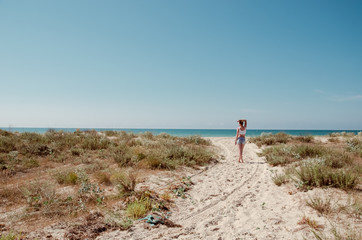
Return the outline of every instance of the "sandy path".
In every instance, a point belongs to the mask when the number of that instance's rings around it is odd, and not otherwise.
[[[176,200],[177,209],[174,210],[170,219],[176,223],[181,224],[183,228],[168,228],[164,226],[150,229],[145,229],[142,224],[138,224],[129,231],[116,231],[106,233],[96,239],[154,239],[300,239],[309,235],[307,230],[297,224],[304,214],[305,206],[303,206],[295,195],[289,195],[285,189],[276,186],[271,179],[272,168],[265,163],[263,159],[256,154],[260,151],[255,144],[247,143],[244,152],[244,164],[238,163],[238,151],[234,144],[234,138],[210,138],[226,158],[207,170],[193,176],[192,180],[195,184],[189,192],[190,198]]]

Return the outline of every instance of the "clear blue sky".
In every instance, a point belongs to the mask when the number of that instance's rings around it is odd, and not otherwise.
[[[236,119],[248,118],[248,128],[285,129],[362,129],[362,1],[276,1],[209,1],[190,0],[186,1],[109,1],[69,0],[50,1],[46,0],[20,1],[0,0],[0,127],[104,127],[135,128],[237,128]]]

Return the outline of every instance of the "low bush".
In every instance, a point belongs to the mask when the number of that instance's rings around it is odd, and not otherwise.
[[[119,132],[115,131],[112,131],[108,130],[109,131],[104,131],[105,135],[108,137],[115,136],[119,136]]]
[[[136,185],[138,182],[138,172],[135,170],[131,169],[127,170],[124,169],[119,172],[114,173],[111,177],[112,182],[117,186],[121,195],[125,195],[128,196],[133,194],[135,190]]]
[[[315,187],[319,187],[328,186],[345,189],[352,189],[357,185],[358,181],[358,177],[350,170],[336,170],[324,165],[323,163],[309,161],[309,162],[303,164],[297,169],[295,171],[297,177],[297,181],[302,188]]]
[[[261,134],[261,136],[250,138],[250,141],[260,147],[263,145],[267,145],[283,144],[288,142],[291,138],[291,136],[285,133],[281,132],[280,132],[276,134]]]
[[[308,135],[306,136],[299,136],[295,137],[296,140],[303,143],[309,143],[313,142],[314,138],[313,136]]]
[[[58,172],[54,174],[54,176],[56,180],[59,184],[72,185],[76,185],[78,182],[78,176],[76,172],[69,170],[68,171]]]
[[[357,137],[347,140],[347,149],[348,151],[357,153],[361,158],[362,156],[362,139],[358,137],[358,138]]]
[[[135,201],[128,204],[126,208],[126,213],[130,218],[134,219],[138,219],[146,215],[146,213],[150,211],[152,208],[152,201],[147,197],[143,197],[140,199]]]

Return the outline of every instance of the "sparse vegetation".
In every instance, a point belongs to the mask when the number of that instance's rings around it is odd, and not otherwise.
[[[298,224],[303,225],[307,225],[311,228],[315,230],[319,230],[324,228],[324,226],[317,223],[316,220],[314,220],[308,217],[304,216],[303,216],[301,220],[298,223]]]
[[[347,140],[347,150],[353,152],[357,153],[361,158],[362,156],[362,138],[358,137],[354,138]]]
[[[289,181],[293,183],[297,189],[304,191],[314,188],[331,187],[343,189],[349,198],[352,195],[356,194],[356,198],[351,197],[351,201],[339,203],[332,195],[323,195],[311,197],[306,201],[306,205],[316,210],[319,214],[323,214],[329,221],[336,222],[344,218],[336,218],[336,214],[355,220],[360,219],[362,210],[360,199],[360,182],[362,171],[361,163],[362,151],[362,141],[359,133],[356,137],[354,133],[332,133],[329,137],[327,142],[309,136],[287,137],[282,137],[287,141],[277,141],[276,135],[269,134],[250,140],[260,147],[264,146],[260,155],[265,157],[266,161],[273,166],[285,166],[284,173],[280,174],[274,173],[272,179],[275,184],[279,186]],[[349,239],[353,240],[362,238],[360,234],[351,228],[342,227],[342,229],[337,231],[337,227],[333,227],[331,232],[327,235],[321,232],[324,227],[309,217],[304,216],[298,223],[298,224],[309,226],[315,238],[326,240],[332,239],[339,240]]]
[[[173,170],[180,166],[189,166],[204,165],[214,160],[216,156],[210,141],[204,139],[198,136],[186,137],[175,137],[168,134],[153,135],[152,133],[136,134],[124,132],[107,131],[103,132],[89,131],[77,131],[73,133],[51,130],[44,134],[28,133],[12,133],[1,129],[0,134],[0,167],[3,178],[0,190],[0,203],[7,207],[20,207],[25,206],[26,212],[21,214],[22,221],[36,221],[44,218],[63,217],[74,217],[88,212],[99,207],[106,210],[111,206],[107,204],[116,200],[124,201],[124,206],[116,213],[121,215],[116,219],[109,215],[107,220],[111,226],[126,230],[133,224],[132,220],[142,216],[151,210],[164,211],[172,200],[171,190],[165,192],[160,196],[156,193],[151,193],[144,190],[136,191],[136,186],[139,181],[138,172],[143,170],[151,172],[155,169]],[[16,186],[12,184],[16,175],[27,176],[24,180],[20,179]],[[9,239],[13,235],[1,235],[2,239]],[[106,193],[105,188],[109,189]]]
[[[352,228],[348,228],[343,231],[339,230],[334,226],[332,226],[331,232],[331,236],[327,236],[319,231],[312,230],[313,236],[314,234],[315,239],[320,240],[360,240],[362,237],[362,235],[360,231],[356,231]]]
[[[305,190],[314,187],[319,187],[328,186],[345,189],[352,189],[357,186],[361,167],[355,164],[351,155],[340,149],[330,148],[317,143],[306,143],[303,139],[303,143],[293,142],[292,141],[288,144],[281,144],[264,148],[260,155],[265,157],[266,161],[273,166],[294,164],[294,171],[290,174],[288,176],[297,183],[298,187]],[[358,149],[359,142],[352,138],[347,141],[348,149]],[[278,185],[286,182],[286,176],[277,175],[273,177],[273,181]],[[289,137],[289,139],[293,139],[293,137]]]
[[[314,197],[310,197],[308,201],[306,202],[308,206],[309,206],[317,211],[322,214],[327,214],[331,213],[332,209],[332,207],[331,198],[328,198],[324,199],[320,197],[316,196]]]
[[[128,204],[126,208],[126,212],[129,217],[135,220],[139,218],[144,216],[146,213],[152,209],[152,204],[151,200],[147,197],[141,197],[143,198],[134,201]]]
[[[280,186],[285,183],[288,182],[288,178],[289,179],[287,175],[285,174],[281,174],[275,173],[272,177],[272,178],[274,182],[277,186]]]
[[[132,194],[135,190],[136,185],[138,180],[138,174],[136,170],[131,169],[127,170],[124,169],[112,175],[112,179],[113,183],[117,186],[121,195],[125,195],[128,196]]]
[[[54,176],[56,180],[59,184],[73,185],[77,184],[78,180],[78,176],[74,171],[68,170],[67,171],[63,171],[55,173]]]

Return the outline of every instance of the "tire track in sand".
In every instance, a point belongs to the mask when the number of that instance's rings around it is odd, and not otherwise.
[[[252,164],[257,166],[253,168],[252,173],[249,173],[247,178],[240,184],[234,186],[230,193],[221,192],[219,193],[224,195],[222,196],[211,203],[196,211],[191,213],[184,217],[177,219],[179,221],[183,221],[197,217],[203,214],[211,211],[214,209],[217,211],[219,211],[218,205],[222,205],[232,196],[236,193],[239,193],[240,195],[237,200],[242,200],[246,197],[250,195],[251,190],[259,181],[262,177],[266,171],[266,167],[262,165],[263,164]],[[214,142],[220,146],[226,151],[227,155],[226,160],[226,164],[232,165],[233,161],[231,151],[221,142],[222,139]],[[261,165],[264,167],[260,172],[259,169]],[[234,169],[236,168],[234,167],[231,168],[235,171],[239,171]],[[254,182],[250,185],[247,185],[251,182]],[[217,179],[215,182],[218,183]]]

